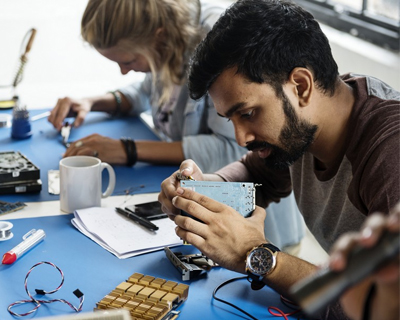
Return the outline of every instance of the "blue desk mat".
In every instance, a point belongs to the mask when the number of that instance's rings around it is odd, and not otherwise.
[[[16,319],[7,310],[8,305],[18,300],[29,299],[24,288],[24,280],[28,271],[32,266],[41,261],[48,261],[53,263],[61,269],[65,276],[64,284],[60,290],[53,294],[48,295],[48,299],[65,299],[77,307],[80,301],[71,293],[78,288],[86,295],[82,311],[91,311],[100,300],[120,283],[124,281],[132,274],[136,272],[182,283],[186,283],[190,285],[188,298],[179,308],[181,313],[177,320],[194,319],[248,319],[234,308],[212,299],[213,290],[221,283],[229,279],[243,275],[217,267],[197,279],[186,282],[182,281],[180,274],[166,257],[163,250],[134,257],[128,259],[120,260],[75,229],[70,222],[72,215],[47,217],[12,220],[14,237],[9,240],[0,242],[0,251],[1,255],[20,243],[22,236],[32,228],[43,229],[46,233],[46,239],[33,248],[11,265],[0,265],[0,320]],[[242,308],[259,319],[277,319],[266,311],[269,306],[275,306],[286,312],[291,310],[282,304],[278,294],[270,288],[265,287],[259,291],[253,291],[246,280],[241,280],[226,286],[218,292],[218,296]],[[57,270],[47,264],[39,266],[33,270],[28,279],[28,288],[32,295],[36,289],[53,290],[61,283],[61,278]],[[68,305],[58,302],[40,306],[37,312],[21,319],[31,319],[53,315],[75,313]],[[192,246],[179,246],[171,249],[185,254],[197,252]],[[33,304],[28,304],[12,309],[19,313],[27,312],[33,308]],[[132,234],[132,242],[136,238]]]
[[[0,128],[0,151],[19,151],[40,168],[40,175],[42,182],[42,191],[38,193],[31,193],[0,195],[0,200],[14,202],[18,201],[31,202],[58,200],[60,196],[48,194],[48,180],[47,176],[48,170],[58,170],[60,160],[66,149],[62,144],[61,136],[45,118],[31,122],[33,136],[27,139],[17,140],[11,138],[11,128]],[[89,114],[82,126],[71,130],[70,141],[74,141],[94,133],[98,133],[113,138],[129,137],[139,140],[159,140],[138,118],[112,118],[106,113],[94,113]],[[177,166],[152,165],[139,162],[133,167],[113,165],[116,175],[116,186],[113,195],[121,195],[128,191],[130,194],[159,192],[161,182],[178,168]],[[108,176],[104,171],[103,180],[104,191],[108,183]],[[31,116],[42,113],[47,110],[30,110]],[[0,114],[11,114],[11,110],[1,110]]]

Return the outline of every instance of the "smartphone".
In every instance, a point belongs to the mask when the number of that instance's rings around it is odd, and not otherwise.
[[[139,204],[138,204],[125,207],[126,210],[132,212],[141,217],[145,218],[149,220],[155,220],[169,217],[166,213],[162,212],[160,202],[156,201],[151,202]]]

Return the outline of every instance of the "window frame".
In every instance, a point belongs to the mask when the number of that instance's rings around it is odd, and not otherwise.
[[[366,9],[368,0],[363,0],[363,7],[361,12],[341,5],[336,6],[330,3],[326,0],[323,2],[316,0],[293,0],[299,5],[308,11],[312,13],[317,20],[334,28],[348,33],[359,38],[366,40],[382,47],[388,49],[398,52],[400,51],[400,22],[387,18],[370,14]],[[339,11],[339,7],[345,9]]]

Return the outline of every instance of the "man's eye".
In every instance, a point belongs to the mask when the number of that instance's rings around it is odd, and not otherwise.
[[[251,118],[254,112],[252,111],[254,110],[249,110],[251,111],[241,114],[242,119],[243,118]]]

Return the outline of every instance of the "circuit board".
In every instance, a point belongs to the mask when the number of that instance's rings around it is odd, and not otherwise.
[[[0,215],[3,214],[19,210],[26,206],[26,204],[22,202],[18,202],[12,203],[10,202],[0,201]]]
[[[251,215],[255,208],[255,187],[254,183],[244,182],[224,182],[204,181],[182,180],[180,182],[182,188],[187,188],[227,205],[231,207],[244,216],[247,217]]]

